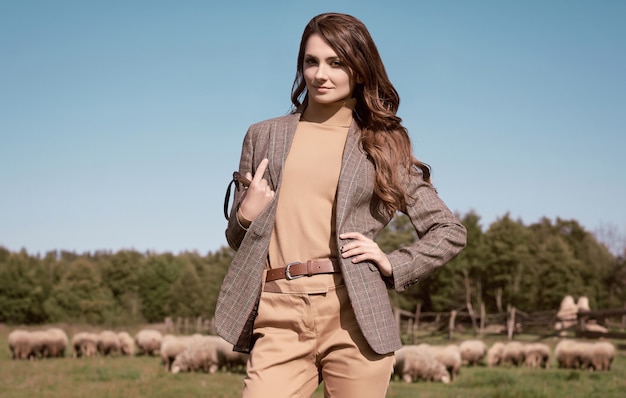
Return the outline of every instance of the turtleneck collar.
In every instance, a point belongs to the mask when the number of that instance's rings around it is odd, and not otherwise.
[[[321,112],[319,108],[309,106],[303,111],[300,120],[308,122],[319,123],[324,125],[340,127],[350,127],[353,118],[352,114],[356,104],[356,100],[352,98],[344,101],[341,107],[335,112],[329,115],[323,112]]]

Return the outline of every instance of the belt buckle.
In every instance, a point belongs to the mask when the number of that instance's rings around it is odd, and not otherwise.
[[[290,273],[290,267],[293,265],[303,264],[300,262],[293,262],[288,264],[287,265],[285,269],[285,278],[288,280],[292,280],[300,278],[307,275],[300,275],[292,276]]]

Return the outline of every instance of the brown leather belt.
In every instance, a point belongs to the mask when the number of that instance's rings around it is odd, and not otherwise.
[[[306,276],[310,276],[318,274],[324,274],[340,272],[340,268],[336,260],[332,260],[329,258],[324,259],[310,260],[304,262],[296,262],[288,264],[285,268],[268,269],[266,276],[266,282],[269,282],[281,279],[291,280]]]

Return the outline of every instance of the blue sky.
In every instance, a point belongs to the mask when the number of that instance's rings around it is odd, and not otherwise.
[[[225,188],[238,163],[242,138],[251,123],[288,113],[298,46],[303,27],[314,15],[329,11],[346,12],[362,19],[374,37],[388,72],[401,97],[400,114],[411,135],[416,156],[432,166],[435,185],[451,209],[463,215],[472,209],[481,216],[484,229],[506,213],[530,225],[543,217],[575,219],[591,232],[609,228],[623,235],[626,231],[626,68],[626,1],[537,0],[515,1],[226,1],[2,1],[0,7],[0,245],[14,251],[24,248],[33,254],[58,249],[78,252],[128,249],[177,252],[189,250],[205,253],[226,245],[222,207]]]

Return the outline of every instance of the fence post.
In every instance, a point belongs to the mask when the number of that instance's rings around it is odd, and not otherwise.
[[[452,310],[450,314],[449,327],[449,332],[448,339],[451,340],[453,339],[454,330],[455,320],[457,313],[457,311],[456,310]]]
[[[421,314],[421,302],[418,302],[417,305],[415,314],[414,333],[416,335],[417,335],[419,327],[419,323]]]
[[[484,302],[481,302],[480,309],[481,313],[480,318],[480,332],[481,336],[484,332],[486,319],[486,311]]]
[[[508,329],[508,341],[512,340],[513,334],[515,327],[515,318],[516,308],[511,306],[510,313],[507,327]]]

